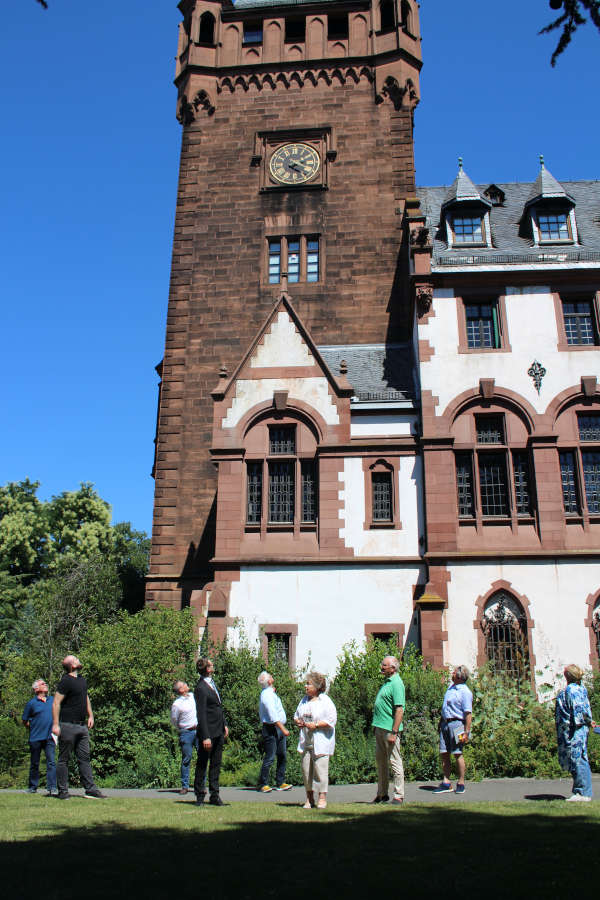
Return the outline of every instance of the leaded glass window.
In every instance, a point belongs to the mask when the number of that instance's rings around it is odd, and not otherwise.
[[[589,513],[594,514],[600,513],[600,452],[596,451],[582,451],[583,479],[587,506]]]
[[[563,300],[562,304],[565,330],[568,345],[594,345],[598,343],[594,319],[593,303],[587,300],[575,301],[569,301]]]
[[[504,444],[505,440],[504,429],[504,415],[475,415],[477,442],[481,444]]]
[[[260,524],[262,513],[262,470],[263,466],[262,462],[249,462],[247,468],[247,522],[250,524]]]
[[[391,522],[393,517],[392,500],[392,472],[372,472],[372,517],[374,522]]]
[[[596,606],[592,619],[592,628],[594,632],[595,643],[596,653],[599,660],[600,660],[600,607]]]
[[[302,494],[301,496],[302,510],[301,522],[305,523],[311,523],[316,521],[316,482],[315,463],[312,461],[303,461],[301,464],[301,484]]]
[[[506,592],[502,591],[491,598],[481,624],[485,639],[487,657],[493,671],[511,676],[518,682],[525,681],[529,675],[529,662],[526,618],[519,605]]]
[[[294,522],[295,495],[294,462],[281,462],[269,462],[269,521],[273,523],[288,524]]]
[[[473,473],[471,455],[466,453],[456,455],[456,472],[458,503],[458,511],[459,517],[473,517],[475,513],[474,506],[473,479]]]
[[[497,303],[466,303],[465,308],[468,347],[472,349],[498,349],[500,345],[500,335]]]
[[[532,513],[531,490],[530,485],[530,471],[528,455],[526,451],[515,451],[513,454],[513,466],[515,498],[515,506],[517,515],[525,515],[530,516]]]
[[[577,493],[577,487],[575,469],[575,454],[571,451],[563,451],[559,453],[564,511],[568,514],[575,514],[579,513],[579,503]]]
[[[488,517],[508,516],[509,510],[506,470],[506,460],[504,454],[495,454],[481,453],[478,458],[481,505],[482,516]]]
[[[269,661],[278,662],[282,661],[289,664],[290,658],[290,645],[291,635],[288,633],[266,633],[268,648]]]
[[[295,430],[295,426],[269,426],[269,452],[271,455],[286,454],[295,454],[296,450]]]
[[[581,441],[596,441],[600,442],[600,413],[585,414],[579,413],[577,417],[578,421],[579,436]]]

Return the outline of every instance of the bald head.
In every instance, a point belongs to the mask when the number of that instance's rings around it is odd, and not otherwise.
[[[81,663],[75,655],[69,654],[63,660],[62,664],[65,671],[69,674],[82,668]]]

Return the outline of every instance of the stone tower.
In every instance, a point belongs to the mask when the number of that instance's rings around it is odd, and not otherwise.
[[[162,363],[154,473],[156,481],[151,563],[146,601],[176,607],[189,604],[212,576],[216,482],[210,454],[214,388],[222,367],[231,374],[282,292],[288,291],[302,320],[318,344],[390,343],[410,339],[411,313],[400,250],[405,202],[414,203],[413,116],[418,99],[421,58],[417,2],[396,0],[214,0],[182,0],[176,70],[177,110],[183,133],[164,359]]]

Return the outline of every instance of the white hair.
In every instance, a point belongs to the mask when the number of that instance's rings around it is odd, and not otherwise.
[[[400,663],[398,659],[394,656],[387,656],[383,659],[386,659],[390,661],[390,663],[397,673],[400,667]]]
[[[35,692],[40,684],[46,684],[46,682],[42,679],[36,679],[32,684],[32,691]]]
[[[265,688],[269,686],[273,679],[271,675],[266,671],[262,671],[258,677],[258,682],[261,687]]]

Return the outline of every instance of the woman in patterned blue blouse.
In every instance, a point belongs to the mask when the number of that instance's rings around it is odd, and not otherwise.
[[[592,719],[591,708],[586,688],[581,684],[583,672],[577,665],[571,664],[565,668],[564,673],[567,683],[566,687],[560,691],[556,699],[555,719],[557,731],[559,764],[573,776],[572,796],[566,799],[570,801],[590,801],[592,797],[591,771],[587,753],[587,744],[589,727],[595,727],[595,723]]]

